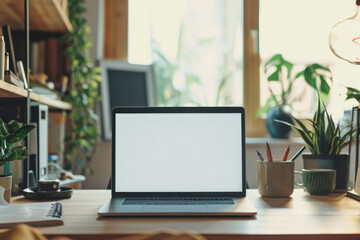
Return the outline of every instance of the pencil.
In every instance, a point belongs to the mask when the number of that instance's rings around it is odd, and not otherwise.
[[[268,162],[273,162],[272,156],[269,144],[268,143],[267,141],[266,144],[266,148],[267,154]]]
[[[264,162],[265,161],[263,157],[262,156],[259,151],[256,151],[261,162]]]
[[[288,146],[285,151],[283,156],[282,161],[286,161],[287,160],[290,148],[290,146]]]
[[[302,152],[305,148],[305,146],[303,146],[289,161],[295,161],[295,160]]]

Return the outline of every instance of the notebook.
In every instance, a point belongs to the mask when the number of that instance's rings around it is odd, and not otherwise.
[[[245,140],[244,109],[240,107],[165,107],[129,108],[119,107],[113,109],[112,116],[112,198],[97,211],[99,216],[181,216],[185,215],[198,216],[210,215],[219,216],[251,216],[256,214],[256,210],[246,197],[245,154]]]
[[[0,220],[0,228],[8,228],[16,225],[22,223],[27,224],[33,226],[46,226],[63,225],[62,214],[62,207],[61,203],[51,202],[45,202],[41,203],[37,203],[15,204],[6,204],[0,205],[0,211],[1,215]]]

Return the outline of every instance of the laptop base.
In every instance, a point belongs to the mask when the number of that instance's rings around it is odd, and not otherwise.
[[[257,214],[257,212],[255,208],[250,201],[246,198],[234,199],[236,204],[228,205],[123,205],[124,198],[119,198],[113,197],[105,204],[99,209],[98,214],[100,216],[253,216]]]

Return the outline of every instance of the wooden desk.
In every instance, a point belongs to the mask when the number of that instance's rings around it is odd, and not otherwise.
[[[71,199],[62,200],[64,226],[37,228],[48,237],[61,235],[76,239],[112,239],[139,233],[152,233],[158,231],[171,230],[172,232],[187,231],[200,233],[209,239],[275,239],[279,240],[304,239],[360,239],[360,202],[347,197],[343,194],[332,194],[328,196],[311,196],[302,190],[296,190],[291,198],[261,198],[256,190],[250,190],[246,193],[259,212],[255,217],[231,218],[217,217],[213,218],[177,217],[168,218],[162,217],[152,217],[142,218],[138,217],[118,218],[99,218],[96,211],[109,199],[111,194],[109,190],[75,190]],[[11,203],[17,203],[30,202],[18,196]]]

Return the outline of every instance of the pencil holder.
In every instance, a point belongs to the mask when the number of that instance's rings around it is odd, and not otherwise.
[[[266,197],[289,197],[293,193],[294,185],[294,162],[286,161],[275,160],[274,162],[263,162],[257,161],[258,179],[258,190],[261,196]]]

